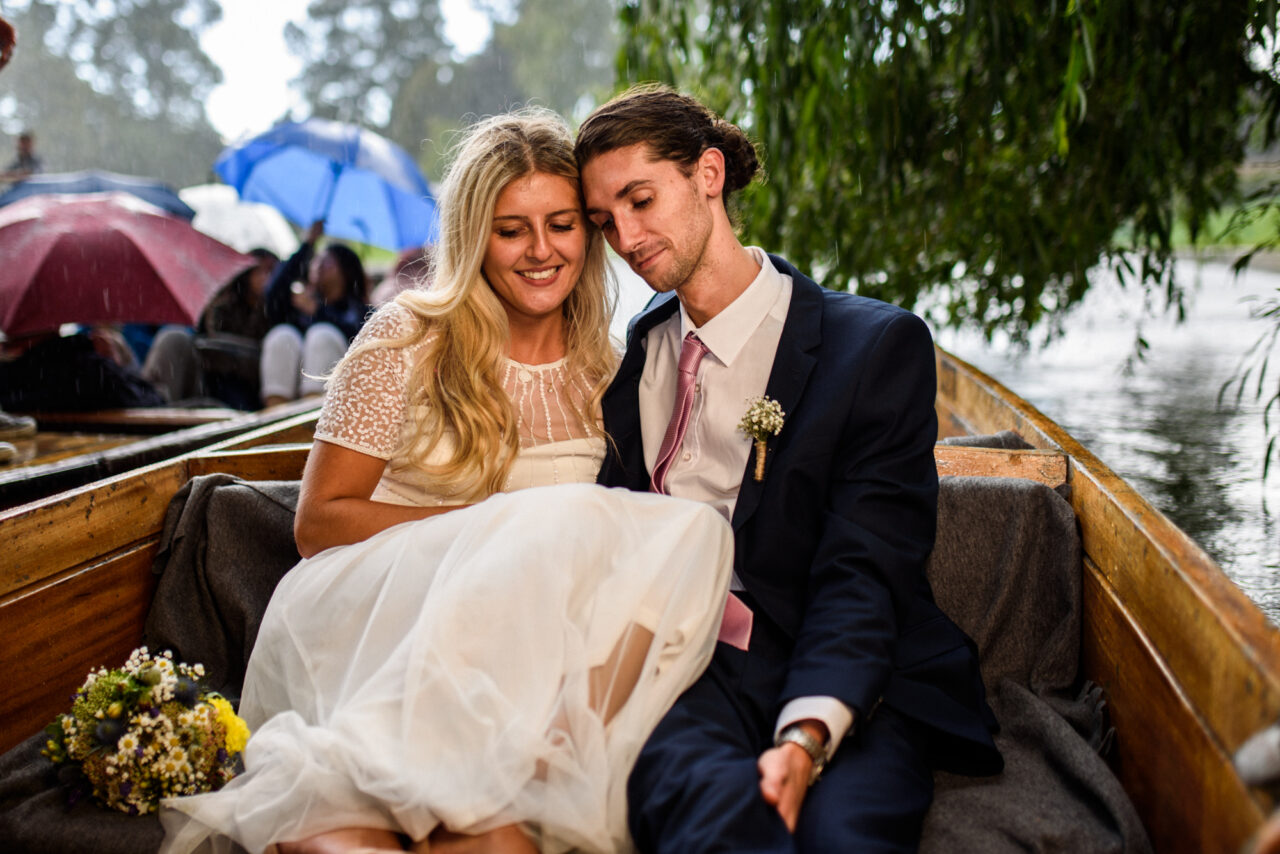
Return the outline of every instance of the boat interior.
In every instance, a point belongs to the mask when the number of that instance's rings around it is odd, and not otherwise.
[[[1276,808],[1272,792],[1243,782],[1231,759],[1244,740],[1280,719],[1280,633],[1197,545],[1057,425],[991,378],[949,354],[938,351],[939,439],[1013,431],[1033,448],[1017,450],[938,445],[935,457],[942,477],[1015,477],[1047,485],[1068,499],[1082,544],[1079,678],[1104,690],[1110,736],[1107,763],[1134,806],[1156,852],[1238,851],[1256,837]],[[9,677],[0,684],[0,749],[9,749],[37,731],[57,713],[90,668],[123,660],[140,641],[157,582],[153,570],[171,498],[194,477],[220,472],[251,481],[294,480],[302,473],[317,413],[311,409],[171,457],[0,511],[9,553],[0,565],[0,661]]]

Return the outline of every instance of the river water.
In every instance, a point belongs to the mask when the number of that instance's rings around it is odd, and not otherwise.
[[[1264,483],[1262,469],[1267,441],[1260,404],[1249,390],[1237,404],[1234,389],[1219,402],[1220,391],[1240,370],[1242,358],[1268,326],[1250,314],[1259,301],[1280,296],[1280,274],[1251,269],[1238,278],[1223,264],[1182,261],[1176,275],[1188,289],[1186,321],[1143,312],[1140,293],[1120,286],[1113,275],[1100,273],[1082,304],[1066,321],[1063,337],[1042,348],[1023,351],[1003,340],[988,344],[975,334],[944,331],[938,334],[938,344],[999,380],[1068,431],[1199,543],[1275,624],[1280,622],[1280,463],[1276,461]],[[1150,347],[1141,361],[1133,361],[1138,326]],[[1280,354],[1276,352],[1268,385],[1273,394],[1280,376]]]
[[[1188,290],[1186,321],[1145,312],[1137,289],[1124,289],[1111,274],[1099,273],[1086,299],[1067,319],[1062,336],[1046,346],[1024,351],[1002,340],[986,343],[977,334],[944,330],[936,333],[939,345],[991,375],[1061,425],[1205,548],[1274,623],[1280,622],[1280,461],[1276,461],[1266,482],[1261,478],[1266,439],[1260,405],[1247,393],[1237,405],[1232,394],[1219,406],[1219,391],[1239,369],[1243,355],[1267,327],[1249,315],[1257,300],[1280,296],[1280,275],[1256,268],[1236,278],[1225,264],[1180,262],[1178,277]],[[617,263],[621,292],[614,330],[619,335],[650,294],[643,282]],[[1138,326],[1150,346],[1141,362],[1132,359]],[[1280,351],[1276,354],[1269,387],[1274,391],[1280,368]]]

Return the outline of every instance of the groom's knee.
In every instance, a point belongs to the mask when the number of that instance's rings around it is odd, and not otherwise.
[[[795,850],[793,840],[776,811],[765,802],[760,794],[755,756],[717,752],[695,756],[674,756],[658,751],[640,758],[628,781],[629,819],[631,832],[639,850],[648,854],[659,852],[791,852]]]

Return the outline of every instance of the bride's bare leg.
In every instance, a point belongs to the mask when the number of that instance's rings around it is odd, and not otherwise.
[[[630,696],[640,676],[654,637],[652,632],[637,624],[630,624],[604,664],[589,671],[589,705],[608,723]],[[484,834],[473,836],[458,834],[441,827],[431,833],[429,837],[413,845],[411,850],[420,854],[537,854],[537,848],[517,824],[501,827]],[[545,760],[538,760],[534,779],[545,780],[547,769]],[[551,729],[563,728],[567,725],[560,710],[551,723]]]
[[[354,854],[361,852],[405,851],[398,835],[390,831],[370,828],[344,828],[315,835],[299,841],[277,843],[278,854]]]
[[[589,703],[601,716],[607,724],[630,696],[638,680],[654,637],[653,633],[642,626],[632,623],[628,628],[603,665],[591,669],[589,676]]]
[[[518,825],[513,824],[501,827],[480,835],[472,836],[455,833],[442,827],[433,832],[428,838],[415,844],[411,849],[418,854],[498,854],[538,854],[537,848]]]

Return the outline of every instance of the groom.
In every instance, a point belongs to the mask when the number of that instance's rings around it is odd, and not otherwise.
[[[634,322],[624,360],[603,402],[605,427],[614,441],[599,482],[709,502],[732,522],[736,543],[733,589],[710,668],[677,702],[649,739],[629,780],[630,824],[643,851],[914,851],[932,794],[932,768],[986,775],[1001,769],[972,642],[934,605],[924,568],[935,534],[937,482],[933,451],[936,436],[934,355],[928,329],[915,315],[879,301],[824,290],[784,260],[738,242],[724,200],[759,172],[755,150],[742,132],[695,101],[661,86],[632,89],[597,110],[582,124],[576,146],[588,215],[620,256],[660,295]],[[753,442],[737,425],[761,395],[779,403],[784,415],[781,431],[767,439],[762,473]]]

